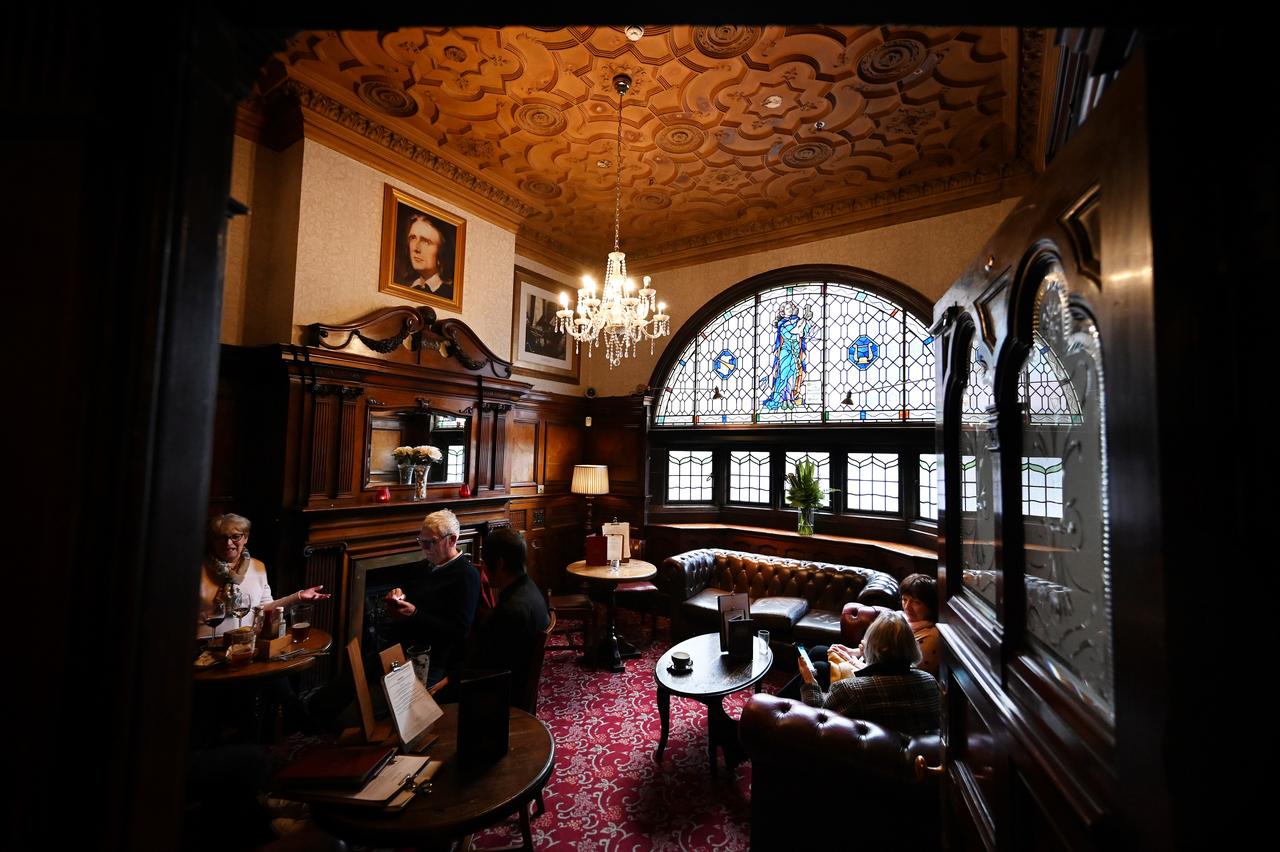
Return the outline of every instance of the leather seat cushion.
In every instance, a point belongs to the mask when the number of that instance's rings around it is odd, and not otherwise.
[[[777,597],[763,597],[752,602],[750,606],[751,618],[757,622],[759,628],[780,631],[788,635],[797,623],[809,611],[809,602],[803,598],[775,596]]]
[[[682,603],[682,607],[686,614],[698,618],[704,618],[708,616],[717,616],[719,610],[717,599],[720,595],[729,594],[728,590],[710,587],[697,593]]]
[[[811,609],[796,624],[794,630],[794,636],[797,641],[812,646],[832,644],[841,641],[841,613],[817,609]]]

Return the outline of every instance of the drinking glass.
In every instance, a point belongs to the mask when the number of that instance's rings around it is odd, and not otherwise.
[[[226,612],[224,604],[220,599],[203,607],[201,613],[201,623],[210,628],[211,632],[209,639],[212,640],[216,634],[216,628],[226,619]]]
[[[293,643],[305,642],[309,637],[312,621],[313,605],[308,603],[293,605],[290,609],[290,630]]]
[[[249,612],[251,605],[250,595],[238,586],[235,588],[233,598],[230,605],[230,613],[237,618],[237,627],[242,626],[242,619]]]

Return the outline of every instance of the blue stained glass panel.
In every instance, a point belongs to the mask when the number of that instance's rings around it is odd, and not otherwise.
[[[848,358],[858,370],[866,370],[879,357],[879,345],[873,340],[865,335],[860,335],[848,349]]]
[[[887,422],[934,417],[932,338],[919,320],[895,303],[869,291],[847,284],[798,283],[766,289],[731,306],[700,330],[695,344],[687,346],[661,388],[655,411],[655,426],[768,423]],[[697,363],[696,376],[689,368]]]

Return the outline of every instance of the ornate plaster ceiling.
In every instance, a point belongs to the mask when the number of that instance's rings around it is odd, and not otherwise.
[[[993,200],[1017,191],[1034,170],[1044,32],[991,27],[649,26],[639,41],[629,42],[621,27],[495,27],[410,28],[389,32],[304,32],[277,56],[274,85],[306,109],[393,148],[516,214],[520,239],[566,258],[599,260],[612,243],[618,96],[610,80],[624,72],[635,82],[622,101],[622,236],[630,259],[694,256],[719,244],[759,248],[762,241],[829,220],[845,231],[871,215],[907,218]]]

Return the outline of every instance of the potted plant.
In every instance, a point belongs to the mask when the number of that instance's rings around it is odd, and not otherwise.
[[[814,531],[814,515],[816,508],[822,504],[830,490],[824,488],[819,484],[816,474],[816,464],[807,458],[797,462],[795,471],[786,475],[788,486],[787,499],[789,504],[798,509],[797,533],[801,535],[812,535]]]

